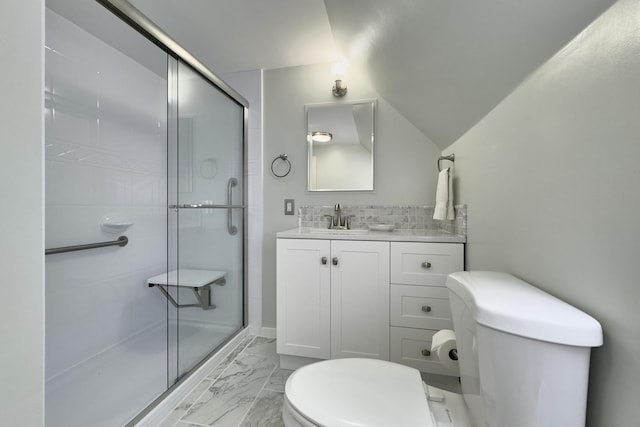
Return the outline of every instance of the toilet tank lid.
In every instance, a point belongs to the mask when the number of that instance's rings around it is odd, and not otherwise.
[[[602,345],[603,341],[601,325],[594,318],[561,300],[507,273],[484,271],[465,271],[451,274],[447,277],[446,285],[450,291],[462,299],[470,310],[477,323],[498,330],[525,337],[543,341],[574,346],[593,347]]]

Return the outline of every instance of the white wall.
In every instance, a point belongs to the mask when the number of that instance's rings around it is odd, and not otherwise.
[[[638,190],[640,183],[640,119],[640,1],[621,0],[567,46],[539,69],[486,117],[446,151],[456,153],[458,202],[468,204],[467,265],[469,269],[503,270],[522,278],[579,307],[600,321],[604,330],[604,347],[593,350],[588,408],[588,426],[623,427],[637,424],[640,419],[640,326],[638,260],[640,252],[640,201]]]
[[[0,54],[2,61],[0,80],[4,100],[0,105],[2,154],[0,158],[0,193],[3,203],[0,219],[0,232],[2,236],[0,251],[1,290],[0,309],[0,425],[42,426],[44,421],[44,294],[43,268],[44,264],[43,159],[43,123],[42,118],[43,80],[44,1],[7,0],[3,4],[3,11],[0,15]]]
[[[319,64],[264,71],[263,113],[264,119],[264,234],[263,257],[263,326],[276,327],[275,276],[275,236],[276,232],[297,226],[297,216],[284,216],[284,198],[294,198],[296,205],[332,205],[338,202],[344,205],[382,204],[386,205],[403,204],[433,204],[437,174],[436,160],[440,153],[440,149],[411,124],[373,90],[367,75],[347,75],[348,94],[343,98],[335,98],[331,93],[332,81],[330,72],[331,64]],[[375,150],[375,192],[335,192],[307,193],[307,158],[305,104],[329,102],[345,102],[377,98]],[[272,160],[281,153],[287,154],[292,164],[291,174],[284,178],[277,178],[269,171]]]

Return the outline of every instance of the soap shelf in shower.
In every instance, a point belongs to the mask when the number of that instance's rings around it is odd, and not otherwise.
[[[199,307],[205,310],[210,310],[216,308],[215,304],[211,304],[211,285],[218,285],[223,286],[226,282],[226,273],[222,271],[203,270],[191,269],[178,269],[149,278],[147,281],[148,287],[157,287],[160,291],[175,308]],[[197,304],[178,304],[168,291],[169,286],[180,288],[182,287],[191,289],[198,302]]]

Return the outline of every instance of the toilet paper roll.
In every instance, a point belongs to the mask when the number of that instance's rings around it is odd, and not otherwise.
[[[459,365],[458,360],[455,360],[450,357],[451,350],[457,349],[455,333],[453,330],[444,329],[437,332],[433,335],[431,351],[437,356],[443,366],[450,371],[459,374]]]

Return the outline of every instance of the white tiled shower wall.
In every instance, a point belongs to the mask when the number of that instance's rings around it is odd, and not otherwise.
[[[135,224],[125,232],[130,241],[128,246],[47,256],[46,263],[47,379],[52,377],[111,347],[166,320],[166,303],[161,294],[146,285],[146,279],[166,269],[167,218],[166,213],[166,76],[159,76],[55,13],[47,9],[46,71],[46,248],[116,239],[119,234],[106,233],[99,226],[104,216],[131,221]],[[261,325],[262,178],[261,70],[224,74],[222,78],[250,101],[248,136],[248,167],[243,178],[248,180],[249,234],[248,284],[250,325],[259,329]],[[158,49],[149,43],[149,50]]]
[[[112,240],[123,234],[129,237],[129,246],[46,256],[46,370],[48,379],[104,350],[162,322],[166,317],[166,304],[160,294],[146,287],[146,279],[166,268],[166,78],[156,74],[47,9],[46,44],[45,118],[46,192],[46,248]],[[134,222],[124,233],[107,233],[99,225],[105,216]],[[149,50],[157,48],[149,43]]]

